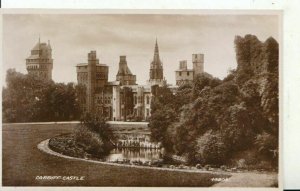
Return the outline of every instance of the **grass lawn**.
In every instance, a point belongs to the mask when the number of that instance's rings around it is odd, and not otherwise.
[[[77,124],[49,124],[45,125],[27,124],[4,124],[2,134],[3,147],[2,154],[3,159],[2,164],[2,182],[3,186],[198,186],[205,187],[212,186],[215,182],[211,181],[212,178],[224,178],[226,176],[207,173],[202,174],[198,173],[175,172],[169,171],[160,171],[152,169],[140,169],[89,163],[88,162],[71,160],[57,157],[42,152],[37,149],[37,144],[46,139],[64,133],[70,133]],[[84,180],[80,181],[70,180],[71,181],[55,180],[36,180],[36,176],[84,176]]]

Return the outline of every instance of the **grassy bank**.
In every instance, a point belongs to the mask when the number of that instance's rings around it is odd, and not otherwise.
[[[2,163],[3,175],[2,182],[4,186],[193,186],[206,187],[211,186],[216,183],[212,178],[226,178],[222,175],[206,173],[192,173],[169,171],[169,172],[150,169],[140,169],[89,163],[81,161],[70,160],[49,155],[38,150],[37,145],[39,142],[63,133],[71,133],[76,124],[47,124],[43,125],[11,124],[7,124],[3,126],[3,149],[2,153],[3,159]],[[39,180],[35,178],[38,176],[84,176],[84,180],[80,181],[72,180],[67,181],[61,180]]]

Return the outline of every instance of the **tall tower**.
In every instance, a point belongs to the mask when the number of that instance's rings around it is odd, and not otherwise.
[[[163,72],[163,65],[161,61],[159,56],[159,52],[157,40],[156,41],[155,45],[153,61],[151,62],[150,69],[150,74],[149,83],[152,85],[159,85],[161,86],[167,83],[166,82],[164,79]]]
[[[96,51],[90,51],[88,54],[88,63],[84,63],[78,64],[76,65],[77,75],[77,80],[79,85],[82,85],[86,88],[85,92],[81,92],[80,100],[80,104],[82,108],[83,112],[93,112],[95,109],[95,95],[103,90],[108,81],[108,75],[109,69],[107,65],[98,63],[100,62],[96,55]]]
[[[96,86],[96,65],[99,64],[99,61],[96,56],[96,51],[90,51],[92,52],[88,53],[88,60],[87,71],[88,75],[87,92],[87,111],[89,112],[93,112],[94,106],[94,97]]]
[[[39,38],[38,42],[31,51],[31,55],[26,59],[26,68],[28,72],[29,75],[32,75],[39,79],[44,80],[52,80],[53,58],[52,60],[52,49],[49,40],[47,45],[47,43],[41,43]]]
[[[193,69],[194,71],[194,77],[199,74],[204,72],[204,54],[192,54]]]
[[[120,85],[135,85],[136,83],[136,75],[133,75],[130,70],[127,64],[126,57],[127,56],[120,56],[119,68],[118,72],[116,76],[116,80],[119,81],[120,81]]]

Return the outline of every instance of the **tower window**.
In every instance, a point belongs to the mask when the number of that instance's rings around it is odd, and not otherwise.
[[[189,72],[187,72],[187,76],[189,76]]]
[[[179,72],[179,76],[181,76],[181,72]]]

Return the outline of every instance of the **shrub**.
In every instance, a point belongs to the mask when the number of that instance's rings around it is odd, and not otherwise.
[[[197,139],[196,152],[195,156],[196,160],[197,160],[203,163],[217,164],[221,164],[225,161],[227,153],[227,148],[224,143],[220,134],[218,133],[214,133],[211,131],[207,131],[204,135]]]
[[[278,149],[278,140],[275,136],[265,132],[264,132],[261,134],[257,135],[255,140],[255,144],[258,148],[258,152],[264,154],[270,158],[277,158],[277,152],[276,152]]]
[[[195,167],[198,169],[201,169],[202,167],[202,165],[201,164],[197,164]]]
[[[247,167],[246,162],[246,160],[245,159],[241,159],[237,161],[237,167],[241,169],[245,169]]]
[[[83,150],[90,154],[97,156],[98,156],[104,153],[105,151],[104,144],[99,134],[97,134],[89,129],[83,126],[80,126],[75,132],[75,137],[74,135],[76,145],[77,145],[83,148]]]
[[[210,165],[205,165],[204,168],[205,170],[209,170],[211,167]]]
[[[219,168],[222,168],[220,169],[224,171],[227,170],[227,166],[223,165]]]

